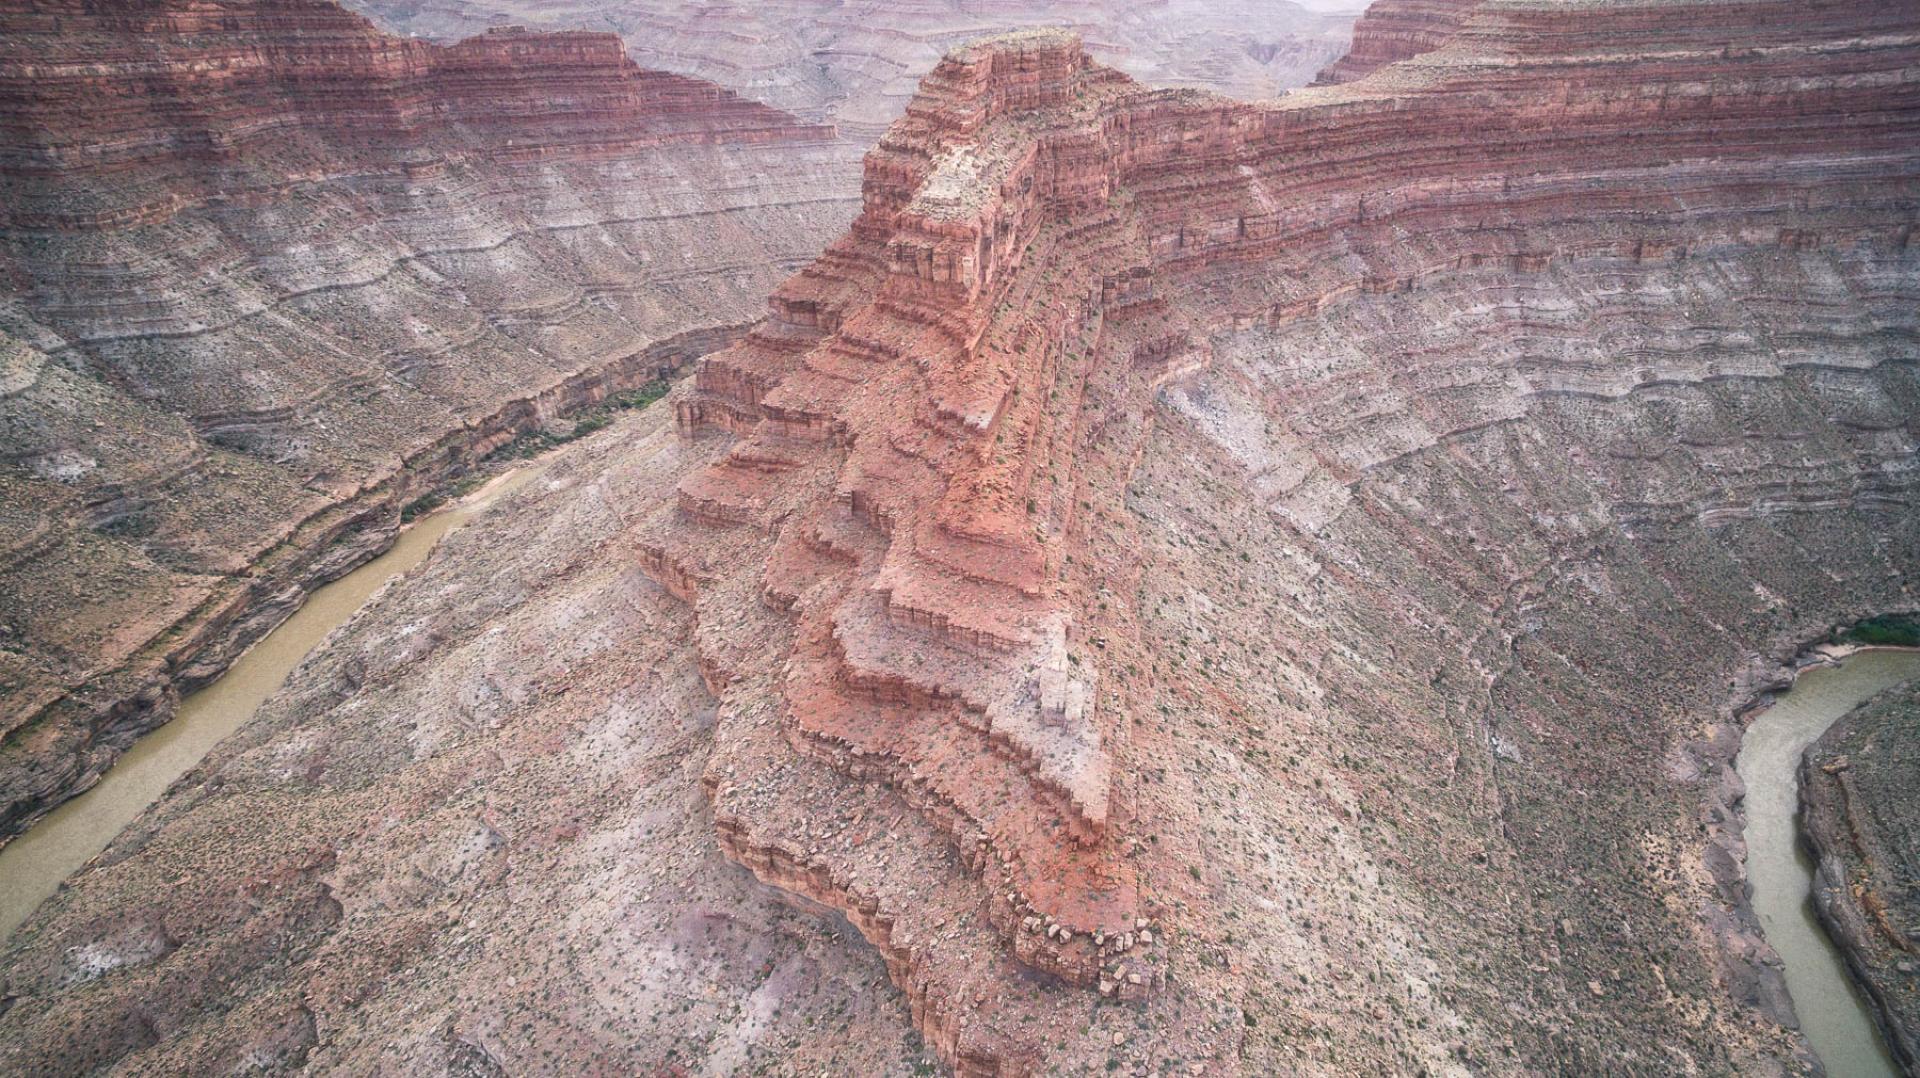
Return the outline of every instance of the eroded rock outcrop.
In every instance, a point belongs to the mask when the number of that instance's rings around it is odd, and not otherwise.
[[[1915,604],[1920,200],[1920,30],[1910,12],[1866,3],[1501,3],[1478,6],[1444,48],[1265,105],[1136,86],[1057,33],[995,39],[949,56],[867,162],[864,210],[844,238],[774,294],[769,319],[668,398],[685,436],[605,443],[485,545],[474,530],[314,658],[280,699],[32,918],[2,956],[15,1002],[0,1018],[7,1059],[50,1059],[72,1044],[132,1070],[200,1059],[200,1046],[301,1046],[310,1014],[315,1069],[741,1068],[725,1027],[768,1029],[728,933],[653,946],[706,839],[811,911],[830,906],[873,944],[925,1039],[961,1073],[1809,1073],[1813,1067],[1741,892],[1735,710],[1829,627]],[[265,959],[220,942],[323,886],[342,917],[302,915]],[[810,1018],[749,1060],[831,1059],[832,1011],[812,995]],[[646,988],[679,962],[722,970],[685,1001]],[[679,758],[712,810],[662,805]],[[68,980],[74,952],[132,957],[93,980]],[[247,896],[213,869],[230,862],[284,886]],[[740,879],[701,869],[698,893],[738,901]],[[851,1029],[884,1032],[885,1016],[862,1009]]]
[[[1424,706],[1451,712],[1442,684],[1500,686],[1510,662],[1470,657],[1496,640],[1517,649],[1547,576],[1653,531],[1696,525],[1720,543],[1740,520],[1905,507],[1910,480],[1912,315],[1879,297],[1913,294],[1917,27],[1911,15],[1848,5],[1800,18],[1777,6],[1618,5],[1600,10],[1502,3],[1473,11],[1450,44],[1361,80],[1259,105],[1136,86],[1056,31],[999,37],[949,55],[866,162],[865,209],[848,236],[774,295],[770,323],[703,363],[679,414],[689,433],[725,432],[722,459],[679,485],[677,509],[639,553],[650,574],[695,605],[706,677],[722,699],[711,785],[723,845],[768,880],[845,911],[886,954],[926,1033],[963,1072],[1041,1068],[1060,995],[1146,1000],[1168,981],[1168,913],[1212,921],[1230,910],[1193,892],[1212,856],[1205,843],[1154,843],[1206,820],[1200,806],[1157,795],[1140,725],[1169,706],[1150,641],[1110,606],[1146,604],[1161,563],[1119,536],[1159,422],[1187,425],[1278,534],[1257,549],[1275,577],[1232,587],[1278,588],[1303,618],[1326,587],[1348,591],[1349,616],[1381,623],[1390,658],[1340,661],[1362,645],[1326,625],[1302,626],[1317,674],[1274,674],[1280,713],[1343,697],[1349,722],[1377,711],[1355,679],[1432,678]],[[1672,504],[1624,461],[1668,455],[1671,435],[1623,434],[1667,410],[1828,409],[1856,396],[1881,401],[1839,488],[1779,479],[1779,460],[1712,433],[1708,489]],[[1541,468],[1526,480],[1430,476],[1389,497],[1382,475],[1511,442],[1481,468]],[[1547,484],[1483,541],[1465,504],[1517,482]],[[1210,1058],[1220,1035],[1171,1023],[1156,1032],[1162,1058]],[[1338,551],[1367,517],[1399,536],[1391,555],[1349,559]],[[1442,592],[1415,603],[1392,587],[1451,563]],[[1489,773],[1521,749],[1490,726],[1477,734]],[[1025,970],[1059,978],[1023,999],[998,990]],[[1359,50],[1394,60],[1449,35],[1405,41]],[[1451,502],[1455,523],[1389,520]],[[883,796],[905,805],[883,831],[867,825]],[[1597,401],[1608,419],[1567,413],[1566,401]],[[1836,371],[1763,405],[1809,370]],[[1278,628],[1257,618],[1215,645]],[[1604,998],[1617,968],[1580,989]],[[1699,405],[1654,404],[1670,394],[1705,396]],[[1357,791],[1335,803],[1364,820]],[[1578,489],[1583,507],[1544,507]]]
[[[731,339],[755,318],[766,290],[844,225],[842,204],[821,192],[846,172],[831,132],[698,80],[637,68],[612,34],[497,31],[447,48],[381,33],[354,14],[318,0],[99,4],[43,0],[0,12],[0,286],[0,568],[0,839],[98,774],[132,738],[166,719],[177,693],[203,682],[305,595],[391,540],[399,506],[519,434],[641,383]]]
[[[690,613],[613,553],[630,549],[628,507],[656,498],[704,456],[675,435],[670,407],[624,416],[612,430],[559,449],[522,488],[443,541],[427,564],[380,593],[301,668],[277,696],[0,948],[0,1073],[41,1076],[120,1070],[167,1073],[400,1073],[412,1075],[743,1073],[772,1069],[904,1075],[928,1059],[880,960],[851,929],[795,907],[720,855],[701,783],[713,710],[687,639]]]
[[[1453,37],[1479,5],[1479,0],[1387,0],[1370,5],[1357,22],[1352,48],[1318,74],[1315,84],[1326,85],[1353,81],[1386,65],[1437,50]]]
[[[1919,808],[1913,793],[1920,788],[1920,684],[1910,683],[1884,692],[1835,723],[1805,754],[1799,773],[1802,828],[1818,855],[1813,902],[1822,922],[1845,954],[1847,963],[1877,1009],[1877,1020],[1895,1057],[1909,1074],[1920,1068],[1920,847],[1915,846]]]
[[[832,122],[867,149],[901,113],[922,79],[946,52],[980,36],[1020,28],[1067,27],[1080,33],[1094,53],[1146,83],[1202,87],[1242,98],[1270,97],[1305,83],[1345,50],[1359,3],[1318,2],[1304,6],[1281,0],[889,0],[882,4],[852,5],[811,0],[588,0],[563,6],[512,0],[349,0],[385,26],[448,39],[477,32],[501,21],[547,26],[607,26],[619,31],[640,63],[716,81],[810,119]]]

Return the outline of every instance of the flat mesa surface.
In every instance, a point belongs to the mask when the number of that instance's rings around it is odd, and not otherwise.
[[[1873,697],[1833,725],[1807,752],[1802,770],[1801,820],[1819,855],[1815,899],[1820,918],[1866,990],[1892,1050],[1907,1069],[1920,1065],[1920,920],[1920,681],[1908,680]],[[1822,1048],[1822,1058],[1832,1073],[1852,1073],[1850,1059],[1831,1059]],[[1905,676],[1920,677],[1920,655],[1906,654]]]

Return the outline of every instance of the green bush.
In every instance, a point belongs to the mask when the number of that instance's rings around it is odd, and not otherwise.
[[[644,408],[656,402],[666,395],[670,388],[670,383],[663,379],[657,379],[641,387],[610,398],[609,405],[628,410]]]
[[[400,518],[403,523],[408,523],[423,515],[431,512],[446,503],[448,496],[438,491],[434,491],[426,494],[404,506],[401,511]]]
[[[1874,646],[1920,647],[1920,619],[1913,615],[1885,615],[1860,622],[1842,634],[1841,639],[1853,643]]]

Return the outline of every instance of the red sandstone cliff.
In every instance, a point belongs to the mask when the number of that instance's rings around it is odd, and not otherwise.
[[[1122,554],[1108,546],[1109,510],[1129,484],[1159,389],[1205,365],[1223,332],[1309,330],[1360,297],[1406,293],[1486,265],[1523,275],[1573,256],[1658,264],[1695,248],[1855,246],[1899,261],[1920,187],[1920,25],[1911,11],[1861,4],[1756,4],[1396,6],[1370,18],[1337,82],[1404,58],[1378,78],[1248,105],[1193,92],[1147,90],[1089,60],[1073,37],[1044,31],[990,40],[949,55],[866,162],[865,209],[848,235],[773,296],[771,322],[702,365],[679,415],[690,435],[726,431],[731,445],[716,464],[680,484],[678,510],[641,549],[641,565],[696,609],[704,667],[723,708],[710,784],[723,846],[766,879],[843,910],[886,954],[926,1033],[964,1074],[1024,1070],[1044,1056],[1044,1014],[1060,992],[1143,998],[1162,985],[1169,960],[1158,920],[1191,895],[1205,851],[1153,845],[1195,808],[1154,799],[1136,737],[1154,705],[1145,652],[1104,616]],[[1420,431],[1388,430],[1269,491],[1270,511],[1310,534],[1341,512],[1342,490]],[[1526,371],[1510,376],[1566,392],[1613,394],[1658,375],[1630,366]],[[868,816],[880,790],[899,793],[922,823],[848,845],[820,822]],[[1433,426],[1451,431],[1501,421],[1503,392],[1485,387],[1435,396]],[[1029,1001],[999,990],[1026,969],[1062,978]]]
[[[0,47],[0,173],[13,188],[0,227],[18,229],[113,227],[157,221],[210,198],[244,199],[252,187],[299,182],[309,170],[332,171],[343,161],[371,159],[382,170],[444,168],[448,158],[535,158],[545,154],[592,155],[681,142],[747,142],[824,136],[782,113],[698,80],[637,68],[613,34],[499,29],[447,47],[388,35],[327,0],[105,6],[50,0],[13,6]]]
[[[222,1070],[246,1062],[345,1073],[905,1070],[901,1011],[961,1073],[1812,1073],[1777,967],[1742,902],[1737,713],[1807,641],[1864,614],[1912,609],[1920,572],[1919,27],[1908,9],[1863,3],[1517,3],[1476,7],[1448,45],[1266,105],[1139,88],[1053,33],[994,39],[948,57],[866,165],[864,206],[851,231],[774,294],[769,319],[672,393],[679,435],[655,412],[581,445],[345,626],[261,713],[48,902],[1,951],[0,1069]],[[522,247],[448,229],[408,288],[450,272],[503,294],[489,329],[539,346],[593,346],[631,328],[566,316],[622,295],[600,254],[625,234],[606,219],[576,235],[564,197]],[[705,835],[771,885],[841,911],[879,956],[853,972],[835,920],[790,915],[715,861]],[[0,351],[0,390],[71,385],[58,356]],[[651,257],[704,247],[688,202],[669,203],[680,219]],[[572,192],[551,173],[513,173],[506,190]],[[367,329],[432,308],[404,289]],[[882,962],[905,1002],[871,989]],[[49,446],[50,475],[85,466]],[[698,262],[685,289],[725,280]],[[544,288],[560,266],[580,290]]]
[[[1321,71],[1314,84],[1321,85],[1350,82],[1387,65],[1419,55],[1440,47],[1455,35],[1480,4],[1480,0],[1379,0],[1369,5],[1356,24],[1352,47],[1341,57]]]
[[[475,33],[497,22],[615,29],[641,64],[714,80],[807,118],[829,119],[867,148],[910,101],[918,83],[946,52],[984,34],[1027,28],[1067,28],[1082,35],[1091,52],[1148,84],[1202,87],[1242,98],[1269,97],[1305,83],[1346,49],[1356,11],[1312,11],[1283,0],[895,0],[855,5],[827,0],[580,0],[563,6],[515,0],[348,0],[382,25],[446,39]]]

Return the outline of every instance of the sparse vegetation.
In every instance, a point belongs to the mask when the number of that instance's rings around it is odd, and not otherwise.
[[[666,379],[657,379],[637,388],[612,396],[597,406],[578,415],[567,428],[543,428],[524,434],[489,454],[487,460],[525,460],[538,456],[551,449],[594,433],[611,425],[619,412],[640,410],[660,400],[671,387]]]
[[[1920,647],[1920,617],[1908,614],[1882,616],[1868,619],[1839,634],[1839,639],[1846,642],[1870,646],[1911,647]]]

